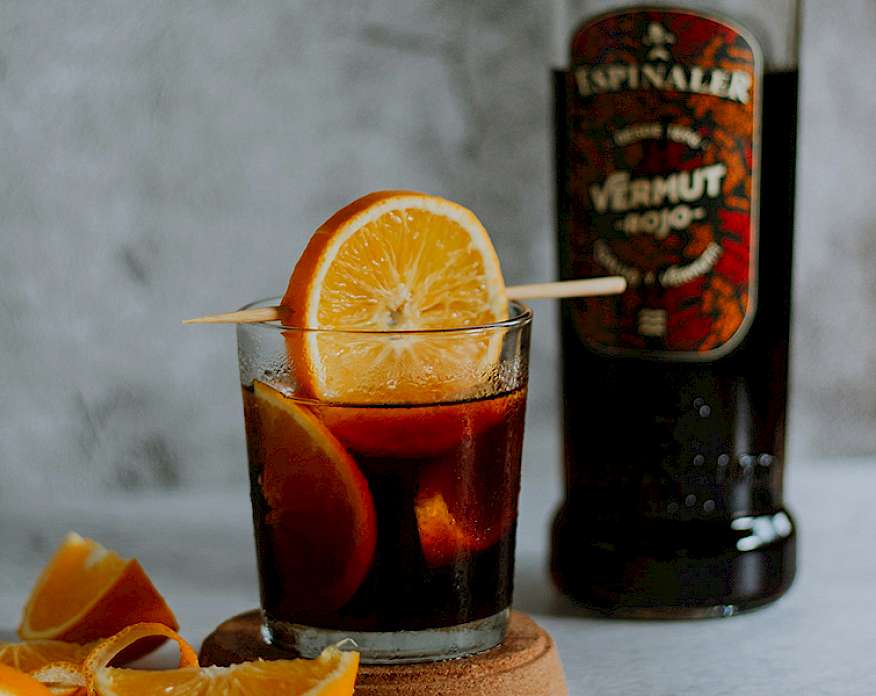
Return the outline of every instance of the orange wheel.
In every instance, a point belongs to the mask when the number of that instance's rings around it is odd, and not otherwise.
[[[488,324],[508,318],[504,281],[497,256],[487,232],[472,212],[444,198],[406,191],[382,191],[366,195],[337,212],[315,232],[294,269],[282,303],[290,311],[285,323],[297,327],[357,331],[406,331],[455,328]],[[496,360],[497,341],[475,334],[464,340],[457,336],[413,336],[392,339],[374,334],[333,334],[289,331],[286,339],[295,373],[302,389],[321,399],[349,403],[396,403],[453,400],[470,387],[472,368],[483,367]]]

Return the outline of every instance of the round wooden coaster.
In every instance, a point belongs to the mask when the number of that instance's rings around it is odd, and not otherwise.
[[[503,644],[485,653],[466,658],[439,662],[391,666],[361,665],[355,691],[357,696],[497,696],[566,696],[567,690],[558,653],[551,637],[528,616],[514,611],[511,617],[508,636]],[[219,625],[203,642],[200,656],[201,664],[222,666],[255,659],[288,659],[296,656],[266,643],[260,633],[261,617],[259,611],[251,611],[231,618]]]

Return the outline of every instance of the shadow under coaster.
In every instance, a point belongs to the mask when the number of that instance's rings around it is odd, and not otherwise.
[[[440,696],[567,696],[567,690],[558,653],[552,638],[527,615],[513,611],[510,621],[508,635],[503,643],[490,651],[465,658],[438,662],[397,665],[361,665],[355,689],[356,696]],[[223,666],[256,659],[293,659],[296,655],[267,643],[261,633],[261,614],[257,611],[251,611],[231,618],[219,625],[203,642],[200,655],[201,664]]]

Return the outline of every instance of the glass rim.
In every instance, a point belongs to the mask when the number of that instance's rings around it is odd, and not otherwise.
[[[509,309],[515,310],[517,314],[504,320],[476,325],[445,328],[384,330],[331,329],[288,326],[276,321],[249,322],[238,324],[238,329],[252,327],[283,332],[293,332],[305,334],[380,336],[448,335],[485,332],[501,329],[514,329],[523,327],[531,323],[533,316],[532,308],[516,300],[508,300]],[[241,307],[239,312],[255,308],[278,305],[280,297],[276,296],[253,301]]]

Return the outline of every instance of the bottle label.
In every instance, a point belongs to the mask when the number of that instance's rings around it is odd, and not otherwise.
[[[571,42],[571,67],[558,84],[558,169],[564,277],[585,277],[616,274],[625,276],[629,289],[621,296],[575,300],[571,305],[574,322],[585,344],[600,352],[674,359],[712,360],[732,350],[743,338],[755,311],[760,95],[762,60],[758,44],[744,29],[702,14],[681,10],[633,9],[598,17],[579,28]]]

